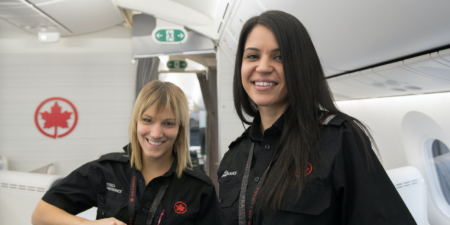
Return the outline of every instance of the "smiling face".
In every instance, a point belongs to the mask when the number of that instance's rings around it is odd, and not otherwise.
[[[166,110],[158,113],[154,104],[142,114],[141,119],[137,123],[137,134],[140,145],[142,149],[142,153],[143,161],[158,159],[167,159],[172,157],[172,150],[179,131],[179,127],[176,122],[176,117],[170,110]]]
[[[288,94],[285,80],[281,55],[278,44],[272,32],[267,27],[257,24],[249,34],[245,43],[241,72],[242,84],[246,92],[261,110],[261,107],[269,107],[286,108],[288,104]]]

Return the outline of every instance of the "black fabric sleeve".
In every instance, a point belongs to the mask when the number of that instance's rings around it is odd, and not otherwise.
[[[213,184],[210,185],[206,185],[206,186],[202,192],[201,197],[201,201],[199,213],[195,224],[198,225],[208,225],[215,224],[219,225],[222,224],[220,218],[220,211],[219,204],[216,192]]]
[[[353,127],[350,123],[346,122],[340,133],[341,142],[340,145],[341,149],[336,158],[334,166],[334,183],[333,187],[341,206],[341,220],[342,224],[355,225],[367,224],[392,225],[411,225],[416,223],[374,152],[366,135],[361,131],[362,136],[358,133],[357,128]],[[363,141],[365,141],[367,150],[365,148]]]
[[[42,200],[61,209],[62,209],[71,214],[75,215],[97,205],[98,182],[97,173],[95,162],[90,162],[78,168],[54,186],[43,196]]]

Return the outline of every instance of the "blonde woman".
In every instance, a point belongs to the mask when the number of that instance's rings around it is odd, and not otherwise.
[[[210,179],[202,172],[190,169],[187,165],[189,161],[187,131],[189,124],[189,112],[187,100],[182,90],[174,84],[168,82],[154,81],[144,86],[137,99],[133,109],[129,129],[131,143],[123,148],[125,152],[121,153],[111,153],[103,156],[98,160],[86,164],[77,169],[55,186],[49,190],[38,204],[32,216],[32,223],[36,225],[43,224],[96,224],[107,225],[144,224],[148,225],[171,224],[220,224],[218,202],[214,187]],[[98,208],[96,221],[90,221],[74,216],[79,213],[94,206]]]

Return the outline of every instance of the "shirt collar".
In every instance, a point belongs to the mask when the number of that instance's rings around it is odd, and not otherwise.
[[[173,162],[169,170],[163,175],[161,176],[166,177],[171,176],[172,174],[176,172],[177,164],[177,159],[178,161],[177,154],[175,153],[173,154],[174,158]]]
[[[261,124],[261,120],[259,112],[254,118],[251,126],[249,131],[250,137],[254,140],[258,141],[262,141],[263,139],[263,135],[260,130]],[[275,122],[272,126],[264,131],[265,136],[266,135],[271,133],[280,134],[282,133],[284,126],[284,118],[286,114],[289,110],[289,106],[288,108]]]

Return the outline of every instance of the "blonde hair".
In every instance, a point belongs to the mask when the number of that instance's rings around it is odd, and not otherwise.
[[[189,109],[187,99],[183,91],[173,83],[156,80],[146,84],[139,94],[134,105],[129,126],[129,137],[131,141],[131,166],[139,170],[141,170],[143,166],[142,161],[142,149],[139,142],[137,132],[137,124],[145,111],[154,105],[156,105],[156,112],[160,113],[166,111],[173,112],[176,118],[176,123],[179,127],[178,135],[174,143],[174,150],[177,154],[177,164],[176,173],[179,178],[183,171],[187,166],[187,160],[191,166],[188,142],[189,114]]]

